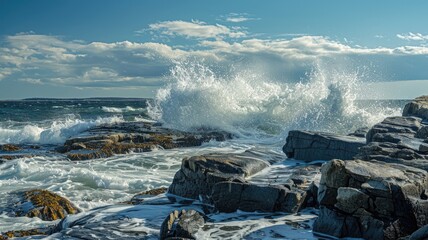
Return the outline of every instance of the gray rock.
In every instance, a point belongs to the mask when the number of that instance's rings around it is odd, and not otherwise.
[[[420,128],[417,132],[415,136],[415,137],[423,139],[427,139],[428,137],[428,126],[424,126]]]
[[[369,128],[367,127],[361,127],[363,128],[359,128],[352,133],[348,134],[348,136],[360,137],[361,138],[366,138],[367,132],[368,134]]]
[[[405,105],[403,112],[403,116],[414,116],[419,117],[424,119],[428,119],[428,96],[422,96],[415,99],[411,102]]]
[[[340,187],[337,192],[337,202],[335,205],[336,208],[350,214],[354,213],[357,209],[361,208],[368,209],[368,204],[369,196],[361,191],[357,189],[348,187]]]
[[[176,173],[172,183],[168,189],[168,193],[187,198],[198,199],[201,194],[203,197],[211,195],[213,186],[217,183],[227,181],[232,181],[245,182],[244,178],[252,175],[266,168],[270,164],[265,161],[255,157],[250,153],[244,153],[242,154],[210,154],[183,159],[181,169]]]
[[[319,132],[301,131],[290,131],[287,138],[286,143],[283,148],[283,150],[289,158],[307,161],[320,160],[329,160],[337,158],[340,159],[352,159],[358,153],[358,149],[365,144],[365,139],[363,138],[351,136],[344,136],[328,133]]]
[[[161,226],[160,233],[160,240],[169,239],[195,239],[194,235],[199,229],[199,228],[203,226],[205,222],[204,216],[197,211],[193,210],[183,210],[179,211],[175,210],[176,211],[171,212],[169,216],[165,219]]]
[[[423,170],[399,164],[390,164],[375,161],[371,162],[358,160],[350,161],[333,160],[323,165],[318,197],[320,205],[320,214],[314,226],[314,231],[339,237],[356,237],[368,239],[395,239],[406,236],[427,223],[428,203],[426,192],[428,188],[428,173]]]
[[[409,240],[424,240],[428,239],[428,225],[425,225],[410,235]]]
[[[375,141],[380,142],[393,142],[397,143],[401,140],[396,136],[414,137],[417,131],[422,127],[421,123],[421,119],[416,117],[388,117],[381,122],[373,126],[368,132],[366,138],[368,143]]]
[[[233,212],[239,209],[239,210],[251,212],[257,211],[268,212],[280,211],[294,213],[299,210],[305,199],[306,192],[301,190],[289,190],[283,187],[277,186],[259,186],[245,183],[229,182],[219,182],[214,187],[211,197],[215,207],[221,212]]]

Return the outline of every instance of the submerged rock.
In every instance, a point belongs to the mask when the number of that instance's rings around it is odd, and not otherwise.
[[[169,239],[195,239],[194,234],[203,226],[205,222],[204,215],[194,210],[184,210],[184,209],[180,211],[176,210],[170,213],[170,214],[164,221],[161,226],[160,233],[160,240]]]
[[[419,117],[424,119],[428,119],[428,96],[421,96],[419,97],[418,97],[411,102],[405,105],[403,112],[403,116],[414,116]]]
[[[388,164],[381,162],[369,162],[357,160],[349,161],[333,160],[323,165],[318,197],[320,205],[320,214],[314,225],[314,231],[338,237],[353,237],[369,239],[395,239],[409,235],[417,229],[427,224],[428,204],[426,193],[428,186],[428,173],[423,170],[398,164]]]
[[[283,148],[284,153],[290,158],[307,161],[320,160],[330,160],[335,158],[342,159],[352,159],[358,153],[358,149],[364,145],[365,145],[365,139],[360,137],[350,136],[344,136],[335,134],[319,132],[315,132],[295,130],[296,131],[290,131],[287,138],[286,143]]]
[[[1,151],[9,152],[18,151],[22,149],[20,146],[12,144],[3,144],[5,145],[1,145],[0,148]]]
[[[130,201],[125,203],[134,204],[141,204],[147,198],[156,196],[167,192],[168,189],[164,187],[162,187],[160,188],[153,189],[146,191],[142,192],[135,195],[134,195]]]
[[[82,160],[111,157],[115,154],[125,154],[131,152],[144,152],[151,151],[158,148],[167,149],[182,147],[200,146],[203,142],[207,142],[211,140],[222,141],[232,137],[229,133],[219,131],[185,132],[164,128],[154,124],[138,122],[124,122],[99,126],[91,129],[79,136],[70,139],[65,142],[64,146],[57,148],[58,152],[67,154],[67,157],[72,160]]]
[[[44,236],[52,234],[53,230],[55,227],[56,226],[51,226],[51,227],[35,229],[23,230],[19,230],[7,231],[0,234],[0,240],[13,238],[17,238],[33,236]]]
[[[16,216],[38,217],[39,218],[46,221],[51,221],[63,218],[69,214],[75,214],[81,212],[75,205],[65,198],[58,195],[52,192],[45,190],[38,189],[34,189],[20,193],[18,193],[20,200],[14,204],[14,211]]]

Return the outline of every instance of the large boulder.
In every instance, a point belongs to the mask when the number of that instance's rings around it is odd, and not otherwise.
[[[160,240],[169,239],[195,239],[194,235],[199,229],[199,228],[203,226],[205,222],[204,215],[194,210],[184,210],[184,209],[180,211],[176,210],[170,213],[170,214],[164,221],[161,226],[160,233]]]
[[[414,116],[419,117],[424,119],[428,119],[428,96],[422,96],[415,99],[409,103],[405,105],[403,112],[403,116]]]
[[[299,160],[309,161],[318,160],[329,160],[337,158],[340,159],[352,159],[358,153],[358,149],[366,143],[365,138],[353,136],[343,136],[335,134],[320,132],[315,132],[295,130],[296,131],[290,131],[287,138],[286,143],[283,148],[283,150],[289,158],[293,158]]]
[[[371,162],[356,160],[351,161],[333,160],[323,165],[321,170],[322,174],[318,195],[318,199],[320,206],[320,214],[314,225],[314,232],[326,234],[338,237],[353,237],[369,239],[396,239],[410,234],[428,223],[428,202],[426,192],[428,188],[428,173],[423,170],[398,164],[389,164],[382,162]]]
[[[244,179],[260,171],[269,166],[269,163],[253,156],[249,153],[245,153],[241,154],[211,154],[186,158],[183,159],[181,169],[176,173],[172,183],[169,188],[168,193],[176,195],[181,197],[195,199],[199,199],[200,196],[205,197],[210,195],[215,184],[226,181],[233,181],[244,182]]]

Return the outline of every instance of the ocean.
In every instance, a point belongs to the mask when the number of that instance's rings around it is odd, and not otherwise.
[[[115,239],[117,231],[131,239],[129,232],[146,231],[148,239],[157,239],[160,223],[176,205],[166,204],[156,207],[144,205],[131,207],[120,203],[130,200],[134,194],[150,189],[169,186],[184,157],[193,156],[209,153],[240,153],[250,149],[258,152],[266,158],[276,158],[278,162],[270,168],[282,173],[281,177],[285,178],[291,173],[286,170],[299,161],[287,160],[282,150],[288,130],[303,129],[341,133],[350,133],[361,127],[369,127],[389,116],[400,115],[406,100],[361,100],[353,91],[357,83],[351,78],[329,80],[315,77],[306,82],[288,83],[269,82],[256,76],[241,73],[227,78],[216,75],[204,66],[195,65],[190,67],[177,66],[172,72],[173,80],[158,91],[154,99],[101,98],[81,99],[35,99],[0,101],[0,144],[8,143],[38,147],[26,148],[25,154],[34,156],[6,161],[0,165],[0,232],[41,227],[53,224],[36,218],[14,217],[7,214],[8,195],[12,192],[27,189],[38,188],[47,189],[66,197],[84,211],[77,216],[101,217],[108,215],[117,217],[132,208],[135,217],[129,219],[109,232],[108,224],[97,229],[105,229],[106,238]],[[125,154],[107,158],[82,161],[70,161],[62,154],[52,151],[62,145],[67,139],[93,127],[108,123],[151,121],[161,122],[166,127],[188,131],[194,129],[220,129],[233,133],[235,138],[221,142],[211,141],[199,147],[181,148],[166,150],[159,149],[151,152]],[[237,212],[230,214],[216,214],[198,235],[202,238],[247,239],[274,238],[276,233],[291,238],[314,238],[309,226],[315,217],[314,212],[304,212],[297,215]],[[298,221],[308,226],[297,227],[291,223]],[[53,235],[51,239],[64,238],[64,235]]]

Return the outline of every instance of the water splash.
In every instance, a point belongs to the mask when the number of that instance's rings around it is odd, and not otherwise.
[[[164,88],[158,90],[154,103],[150,105],[148,110],[150,116],[172,127],[187,130],[197,128],[219,128],[231,131],[248,132],[254,131],[275,134],[291,129],[303,129],[336,132],[349,132],[359,127],[372,125],[389,115],[398,114],[401,109],[395,108],[388,108],[376,105],[368,104],[361,106],[355,103],[357,98],[364,98],[364,96],[358,96],[356,90],[363,85],[360,79],[362,75],[357,71],[344,71],[330,70],[317,63],[301,82],[273,81],[263,76],[263,74],[249,70],[236,71],[226,76],[222,76],[216,73],[208,67],[199,63],[188,62],[179,64],[172,68],[171,73],[172,81]]]
[[[123,117],[119,116],[106,117],[104,118],[99,117],[95,120],[82,120],[71,116],[65,119],[53,121],[47,126],[41,126],[33,124],[29,124],[19,128],[10,128],[0,127],[0,144],[9,143],[29,143],[52,144],[56,144],[63,143],[68,138],[95,126],[102,124],[124,122]]]

